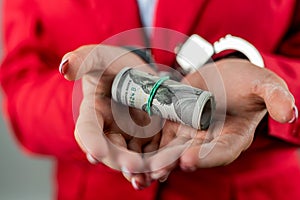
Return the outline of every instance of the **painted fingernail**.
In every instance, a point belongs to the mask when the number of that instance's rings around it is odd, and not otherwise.
[[[59,72],[63,75],[65,75],[67,73],[68,69],[68,58],[66,58],[62,60],[59,66]]]
[[[131,181],[132,185],[135,190],[140,190],[144,188],[140,186],[140,183],[139,185],[135,178],[132,178]]]
[[[152,181],[153,181],[152,177],[148,174],[146,174],[146,182],[145,187],[146,187],[150,186]]]
[[[87,160],[92,164],[97,164],[98,162],[91,154],[87,153],[86,156]]]
[[[293,118],[287,123],[292,123],[296,121],[298,118],[298,110],[296,106],[294,104],[293,108],[294,114]]]
[[[294,110],[295,118],[297,121],[299,114],[298,116],[299,112],[298,114],[298,109],[295,104],[293,108]]]

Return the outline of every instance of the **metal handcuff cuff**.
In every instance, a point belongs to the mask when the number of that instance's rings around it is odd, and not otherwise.
[[[213,44],[213,45],[198,35],[192,35],[181,45],[176,55],[176,60],[182,69],[178,69],[184,74],[191,73],[201,67],[210,60],[212,56],[225,50],[234,50],[244,54],[249,60],[253,64],[263,68],[264,64],[263,60],[259,52],[252,44],[241,38],[228,35]],[[174,107],[174,111],[175,115],[169,119],[179,122],[190,125],[194,128],[199,128],[201,123],[202,116],[206,116],[207,127],[209,126],[216,106],[213,94],[208,91],[199,90],[197,95],[195,92],[196,90],[189,88],[185,94],[188,98],[187,104],[193,103],[198,106],[198,109],[193,108],[192,116],[189,109],[184,116],[191,116],[192,120],[184,121],[177,113]],[[180,77],[176,79],[171,71],[169,72],[162,72],[152,80],[150,75],[146,76],[136,74],[137,78],[139,76],[145,79],[146,77],[152,81],[152,85],[149,90],[140,102],[144,103],[136,107],[141,109],[146,102],[146,111],[151,117],[152,113],[151,110],[154,98],[160,86],[166,81],[165,87],[168,88],[167,81],[171,79],[180,81]],[[145,48],[140,49],[132,47],[124,46],[127,49],[141,57],[146,63],[153,64],[153,60],[149,49]],[[119,85],[120,77],[124,75],[125,70],[131,70],[126,68],[119,73],[114,81],[113,85]],[[184,113],[183,109],[188,107],[187,105],[180,107],[182,105],[175,103],[181,108],[179,109],[180,113]],[[118,100],[116,92],[112,92],[114,100],[117,101],[122,102],[122,100]],[[175,108],[175,104],[172,99],[172,98],[166,97],[170,100]],[[182,89],[181,93],[184,86],[180,86],[178,90]],[[129,105],[125,100],[122,104]],[[168,119],[169,113],[164,117]],[[157,67],[155,65],[150,65],[150,67]],[[160,92],[162,96],[166,92]],[[174,96],[175,92],[171,90],[171,91]],[[197,110],[197,116],[195,113],[195,109]],[[179,83],[176,83],[177,89]],[[192,121],[192,125],[188,122]],[[134,89],[136,92],[138,89]],[[176,97],[177,101],[178,97]]]
[[[217,54],[225,50],[234,50],[243,53],[249,60],[253,64],[262,68],[264,68],[264,63],[262,57],[258,51],[252,44],[245,40],[239,37],[233,36],[229,34],[212,44],[207,41],[198,35],[195,34],[191,36],[182,44],[177,52],[176,59],[177,62],[183,70],[185,74],[191,73],[196,70],[202,66],[215,54]]]
[[[229,34],[222,38],[212,44],[197,34],[192,34],[176,51],[176,61],[180,66],[184,74],[187,74],[195,71],[199,68],[203,66],[212,56],[226,50],[234,50],[239,52],[243,54],[248,58],[251,63],[259,67],[264,68],[264,63],[262,57],[256,48],[250,43],[244,39]],[[152,67],[155,70],[157,70],[150,52],[150,49],[146,48],[137,48],[129,46],[124,46],[124,48],[136,54]]]

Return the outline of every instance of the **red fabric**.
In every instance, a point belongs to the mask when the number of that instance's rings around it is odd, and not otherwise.
[[[300,199],[298,187],[300,183],[300,169],[297,151],[300,140],[300,120],[293,124],[279,124],[270,119],[264,121],[257,130],[253,145],[234,162],[228,166],[209,169],[201,169],[194,173],[173,172],[167,183],[160,185],[155,184],[146,190],[135,192],[118,171],[113,171],[102,165],[93,166],[88,163],[75,141],[73,135],[74,123],[72,111],[72,95],[73,83],[66,81],[58,72],[58,67],[61,57],[67,52],[85,44],[99,43],[116,34],[126,30],[141,27],[136,0],[85,1],[81,0],[74,1],[68,0],[63,1],[7,0],[4,4],[4,47],[5,55],[0,72],[0,79],[4,94],[4,108],[14,133],[19,142],[25,150],[35,153],[54,156],[57,160],[57,199],[76,199],[154,199],[158,193],[164,199]],[[235,0],[224,1],[220,0],[200,0],[180,1],[163,0],[158,3],[155,20],[155,26],[172,29],[188,35],[198,33],[212,43],[227,34],[243,37],[256,46],[263,56],[267,68],[271,69],[286,81],[296,100],[296,104],[300,109],[300,21],[299,4],[292,0],[281,1],[273,0],[266,1],[252,0],[243,1]],[[168,49],[173,48],[186,37],[170,37],[164,33],[155,30],[151,43]],[[174,55],[157,49],[152,52],[157,62],[172,66]],[[118,44],[142,45],[142,32],[128,42],[127,38],[114,41]]]

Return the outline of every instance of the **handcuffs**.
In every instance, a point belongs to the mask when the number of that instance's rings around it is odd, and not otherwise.
[[[262,57],[256,48],[252,44],[245,40],[239,37],[233,36],[229,34],[217,41],[212,44],[207,41],[203,38],[198,35],[193,34],[181,45],[177,51],[176,60],[184,72],[186,74],[190,73],[196,70],[202,66],[215,54],[217,54],[225,50],[234,50],[240,52],[246,56],[252,64],[256,65],[264,69],[264,62]]]
[[[212,56],[226,50],[233,50],[241,53],[253,64],[262,68],[264,68],[264,62],[262,57],[257,49],[250,43],[244,39],[229,34],[222,38],[212,44],[197,34],[193,34],[182,44],[178,46],[175,50],[177,63],[179,64],[181,73],[186,74],[191,73],[195,71],[201,67],[210,60]],[[136,54],[152,67],[156,71],[158,71],[156,67],[149,48],[139,48],[128,46],[124,46],[122,47]]]

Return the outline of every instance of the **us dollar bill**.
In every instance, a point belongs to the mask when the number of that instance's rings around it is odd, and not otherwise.
[[[215,111],[215,100],[213,95],[211,92],[202,90],[173,80],[165,80],[158,88],[154,96],[151,107],[151,113],[161,116],[163,118],[167,119],[187,125],[199,130],[204,130],[208,128],[212,120],[214,109]],[[120,71],[114,79],[111,92],[113,100],[125,105],[146,111],[147,104],[150,92],[154,85],[160,78],[160,77],[149,74],[133,68],[125,68]]]

